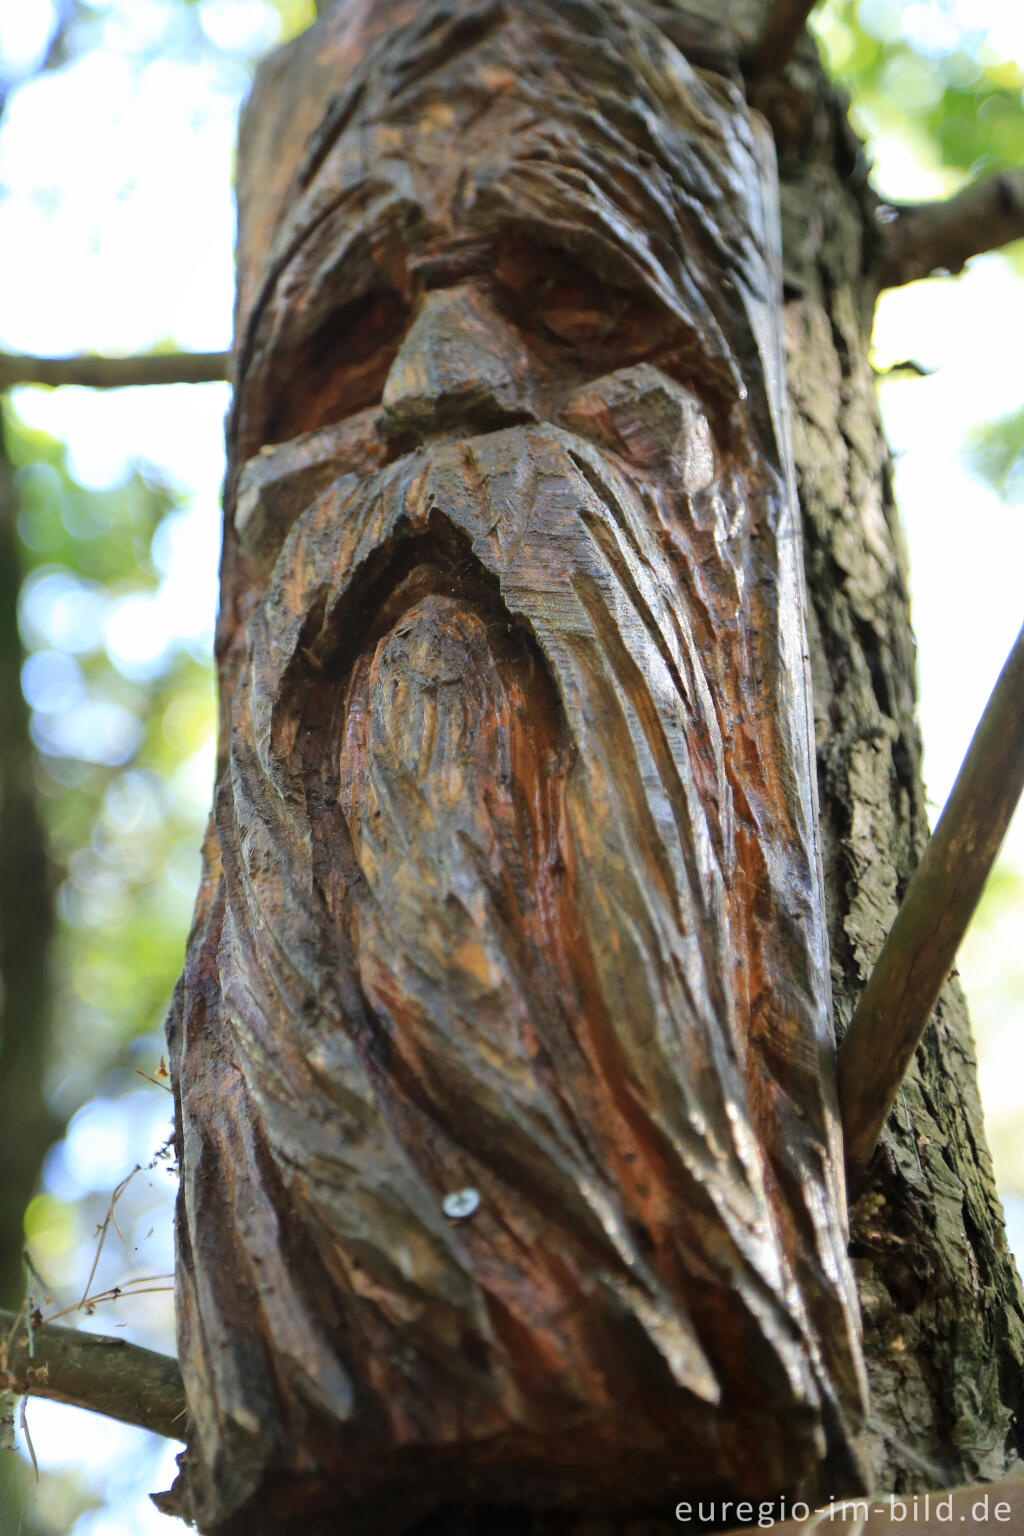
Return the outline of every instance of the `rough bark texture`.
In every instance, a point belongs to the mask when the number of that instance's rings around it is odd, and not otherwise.
[[[219,650],[223,732],[216,824],[170,1041],[181,1115],[180,1346],[194,1425],[178,1499],[208,1531],[373,1530],[477,1528],[440,1506],[502,1504],[512,1530],[553,1508],[551,1529],[632,1529],[645,1511],[661,1526],[681,1492],[841,1492],[861,1478],[862,1355],[848,1266],[822,915],[828,910],[836,1004],[846,1018],[924,836],[903,571],[864,349],[871,304],[871,223],[838,112],[809,59],[756,89],[780,147],[790,381],[807,540],[827,901],[819,884],[799,576],[782,370],[771,141],[736,81],[693,68],[636,7],[585,0],[474,4],[346,3],[265,67],[243,129],[238,321]],[[998,1472],[1021,1346],[1020,1306],[982,1143],[964,1015],[942,1004],[938,1060],[907,1091],[913,1130],[896,1128],[854,1232],[872,1390],[871,1449],[881,1487]],[[749,56],[756,10],[725,14],[719,36]]]
[[[926,842],[928,829],[914,710],[914,649],[909,622],[905,558],[877,415],[867,345],[875,297],[876,227],[856,144],[809,51],[780,81],[762,86],[756,97],[773,126],[780,164],[790,397],[803,524],[835,1020],[841,1034],[890,926],[903,890]],[[944,991],[880,1143],[871,1181],[852,1210],[852,1254],[858,1279],[871,1398],[868,1443],[879,1489],[946,1487],[1001,1473],[1007,1463],[1009,1413],[1021,1410],[1024,1325],[1019,1281],[1006,1242],[978,1098],[973,1044],[961,990],[952,980]]]

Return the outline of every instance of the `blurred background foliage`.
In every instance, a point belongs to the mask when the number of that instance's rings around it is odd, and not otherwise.
[[[172,1350],[170,1208],[175,1184],[166,1151],[170,1103],[161,1075],[163,1017],[181,962],[212,785],[212,634],[224,388],[208,386],[90,396],[84,391],[17,390],[4,402],[0,494],[0,691],[0,1241],[0,1304],[16,1308],[25,1290],[20,1254],[26,1242],[52,1311],[80,1301],[112,1190],[139,1165],[123,1195],[91,1291],[133,1283],[143,1294],[74,1319]],[[31,352],[226,347],[230,331],[230,186],[233,122],[256,58],[315,18],[308,0],[0,0],[0,347]],[[946,196],[970,180],[1024,162],[1024,28],[1005,26],[1007,6],[955,0],[826,0],[814,22],[827,67],[848,89],[881,196],[894,201]],[[0,1532],[117,1536],[173,1529],[144,1498],[173,1475],[167,1444],[74,1411],[34,1402],[28,1414],[45,1476],[33,1485],[23,1456],[0,1455]],[[1024,903],[1024,857],[997,870],[963,964],[1001,1061],[1024,993],[1024,965],[1005,933]],[[952,453],[1008,509],[1024,500],[1024,406],[1017,396],[979,391],[975,377],[963,398],[996,402],[987,416],[958,405]],[[1024,1148],[1012,1075],[983,1062],[983,1085],[1010,1215],[1024,1233]],[[887,384],[895,438],[927,407],[927,380]],[[1024,246],[987,259],[1000,293],[1024,297]],[[964,707],[976,719],[995,670]],[[903,345],[898,317],[881,349]],[[929,776],[948,789],[945,767]]]
[[[85,391],[16,390],[3,404],[0,486],[0,1305],[17,1308],[27,1286],[48,1315],[81,1301],[113,1190],[138,1167],[122,1194],[89,1292],[137,1291],[71,1319],[172,1351],[170,1097],[162,1078],[163,1020],[180,965],[199,872],[198,850],[211,798],[213,765],[212,649],[225,388],[207,386],[89,396]],[[37,352],[223,347],[230,341],[232,148],[235,118],[256,58],[315,19],[310,0],[0,0],[0,347]],[[0,1454],[0,1529],[5,1533],[136,1533],[173,1527],[149,1505],[147,1490],[170,1485],[174,1446],[91,1415],[34,1402],[28,1418],[44,1475],[36,1486],[23,1456]],[[37,1275],[27,1280],[20,1255],[26,1246]]]
[[[1019,506],[1024,505],[1024,407],[994,420],[976,424],[967,431],[965,441],[968,462],[977,475],[988,482],[1007,503]]]
[[[869,144],[885,136],[898,136],[921,173],[932,173],[945,193],[953,191],[970,180],[1024,163],[1024,114],[1021,107],[1024,72],[1021,61],[1003,53],[999,38],[992,38],[983,6],[972,23],[968,9],[931,0],[829,0],[815,16],[815,28],[823,43],[828,70],[846,85],[852,100],[852,122]]]
[[[1017,5],[1008,0],[991,0],[972,6],[965,0],[828,0],[815,11],[813,24],[827,69],[850,93],[852,122],[884,176],[874,178],[882,197],[910,201],[945,197],[988,175],[1024,167],[1024,34]],[[970,468],[1009,501],[1024,502],[1024,410],[1023,406],[990,423],[975,424],[965,433],[964,448]],[[1024,242],[1005,249],[1000,257],[1024,277]]]

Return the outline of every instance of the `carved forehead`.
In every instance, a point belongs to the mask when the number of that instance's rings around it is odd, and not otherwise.
[[[512,6],[432,0],[417,7],[416,20],[374,41],[381,9],[340,6],[350,20],[343,38],[333,11],[308,35],[306,65],[317,59],[321,113],[299,156],[293,133],[287,141],[293,167],[289,191],[242,189],[237,371],[240,383],[253,353],[289,350],[334,310],[375,288],[409,289],[411,266],[454,247],[491,244],[506,233],[565,250],[615,286],[642,290],[699,337],[708,362],[729,368],[738,393],[744,392],[737,370],[755,352],[746,297],[767,292],[762,232],[750,228],[751,185],[762,174],[747,113],[730,88],[691,69],[659,32],[610,0],[527,0]],[[332,49],[336,65],[335,92],[325,95]],[[722,267],[737,274],[734,286],[721,285]],[[246,119],[260,109],[260,87]],[[366,45],[359,63],[357,34]]]

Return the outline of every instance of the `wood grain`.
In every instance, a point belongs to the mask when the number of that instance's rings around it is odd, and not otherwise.
[[[827,1474],[833,1491],[857,1487],[864,1382],[846,1236],[809,734],[799,556],[777,330],[779,267],[772,166],[763,131],[728,82],[695,70],[636,9],[581,0],[464,4],[338,6],[258,81],[242,135],[240,284],[219,654],[223,721],[217,805],[195,928],[170,1033],[182,1128],[179,1240],[180,1349],[195,1425],[178,1499],[211,1532],[400,1531],[449,1501],[561,1510],[670,1509],[685,1492],[774,1494]]]

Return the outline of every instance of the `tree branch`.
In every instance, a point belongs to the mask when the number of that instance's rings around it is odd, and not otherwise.
[[[112,389],[132,386],[223,381],[228,377],[229,353],[169,353],[143,354],[119,358],[85,354],[67,357],[40,357],[12,354],[0,354],[0,392],[18,385],[38,384],[51,386],[74,385],[97,389]]]
[[[806,29],[808,18],[817,0],[776,0],[770,9],[754,53],[749,73],[754,77],[777,74],[787,61]]]
[[[26,1325],[18,1314],[0,1310],[0,1342],[8,1341],[6,1367],[0,1374],[0,1389],[42,1397],[82,1407],[146,1429],[170,1439],[185,1440],[186,1404],[179,1366],[174,1358],[131,1344],[122,1339],[43,1324],[34,1329],[34,1353],[30,1356]]]
[[[968,187],[950,199],[880,210],[888,218],[882,227],[883,255],[877,272],[880,288],[891,288],[924,278],[936,271],[959,273],[969,258],[1024,237],[1024,169],[999,173]]]
[[[1024,632],[1022,628],[992,693],[938,825],[911,882],[838,1052],[839,1102],[845,1141],[848,1182],[854,1188],[867,1166],[881,1130],[974,911],[1024,785]]]

